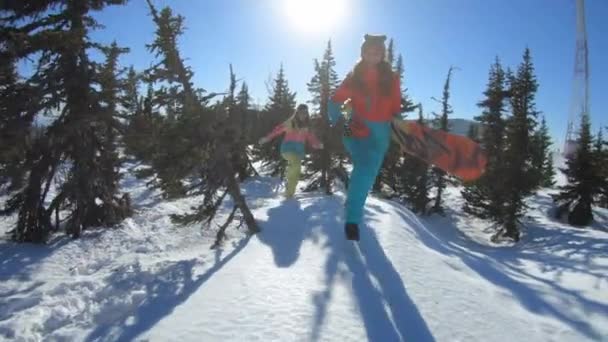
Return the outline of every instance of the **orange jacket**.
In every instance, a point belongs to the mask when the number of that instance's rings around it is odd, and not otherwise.
[[[400,113],[401,107],[401,100],[400,79],[398,75],[393,72],[393,80],[390,95],[386,96],[381,93],[378,83],[378,73],[377,68],[367,68],[364,72],[364,79],[365,85],[368,91],[364,92],[355,88],[352,84],[352,79],[349,77],[339,86],[331,100],[337,103],[344,103],[346,100],[351,99],[351,105],[356,116],[374,122],[381,122],[390,121],[396,114]]]

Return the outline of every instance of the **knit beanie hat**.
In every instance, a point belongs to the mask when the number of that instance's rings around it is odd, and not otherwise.
[[[364,41],[362,45],[361,46],[361,56],[363,56],[363,53],[365,49],[372,46],[376,46],[381,47],[383,52],[386,53],[384,43],[386,39],[386,35],[376,35],[366,34],[364,37]]]

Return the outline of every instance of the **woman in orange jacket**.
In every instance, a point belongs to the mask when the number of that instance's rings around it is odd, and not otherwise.
[[[400,79],[386,60],[386,50],[384,44],[386,36],[366,35],[361,48],[361,58],[337,90],[329,102],[328,107],[329,120],[332,125],[336,124],[341,115],[341,107],[348,99],[352,109],[351,118],[345,125],[345,136],[342,141],[351,157],[353,168],[350,175],[345,208],[345,233],[348,240],[359,240],[359,225],[363,216],[363,209],[368,193],[373,185],[383,161],[390,142],[390,122],[401,110],[401,100]]]

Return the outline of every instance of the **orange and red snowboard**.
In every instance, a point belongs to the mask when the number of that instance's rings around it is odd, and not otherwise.
[[[429,128],[416,122],[394,119],[391,124],[392,134],[393,139],[399,144],[403,152],[407,153],[437,167],[442,170],[459,178],[465,181],[473,181],[479,178],[485,170],[487,162],[487,156],[481,147],[475,142],[467,137]]]

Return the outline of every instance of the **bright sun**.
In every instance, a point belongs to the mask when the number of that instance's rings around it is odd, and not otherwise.
[[[300,31],[310,33],[329,33],[337,28],[343,20],[347,11],[347,0],[282,0],[285,11],[287,15],[287,19],[294,28]]]

